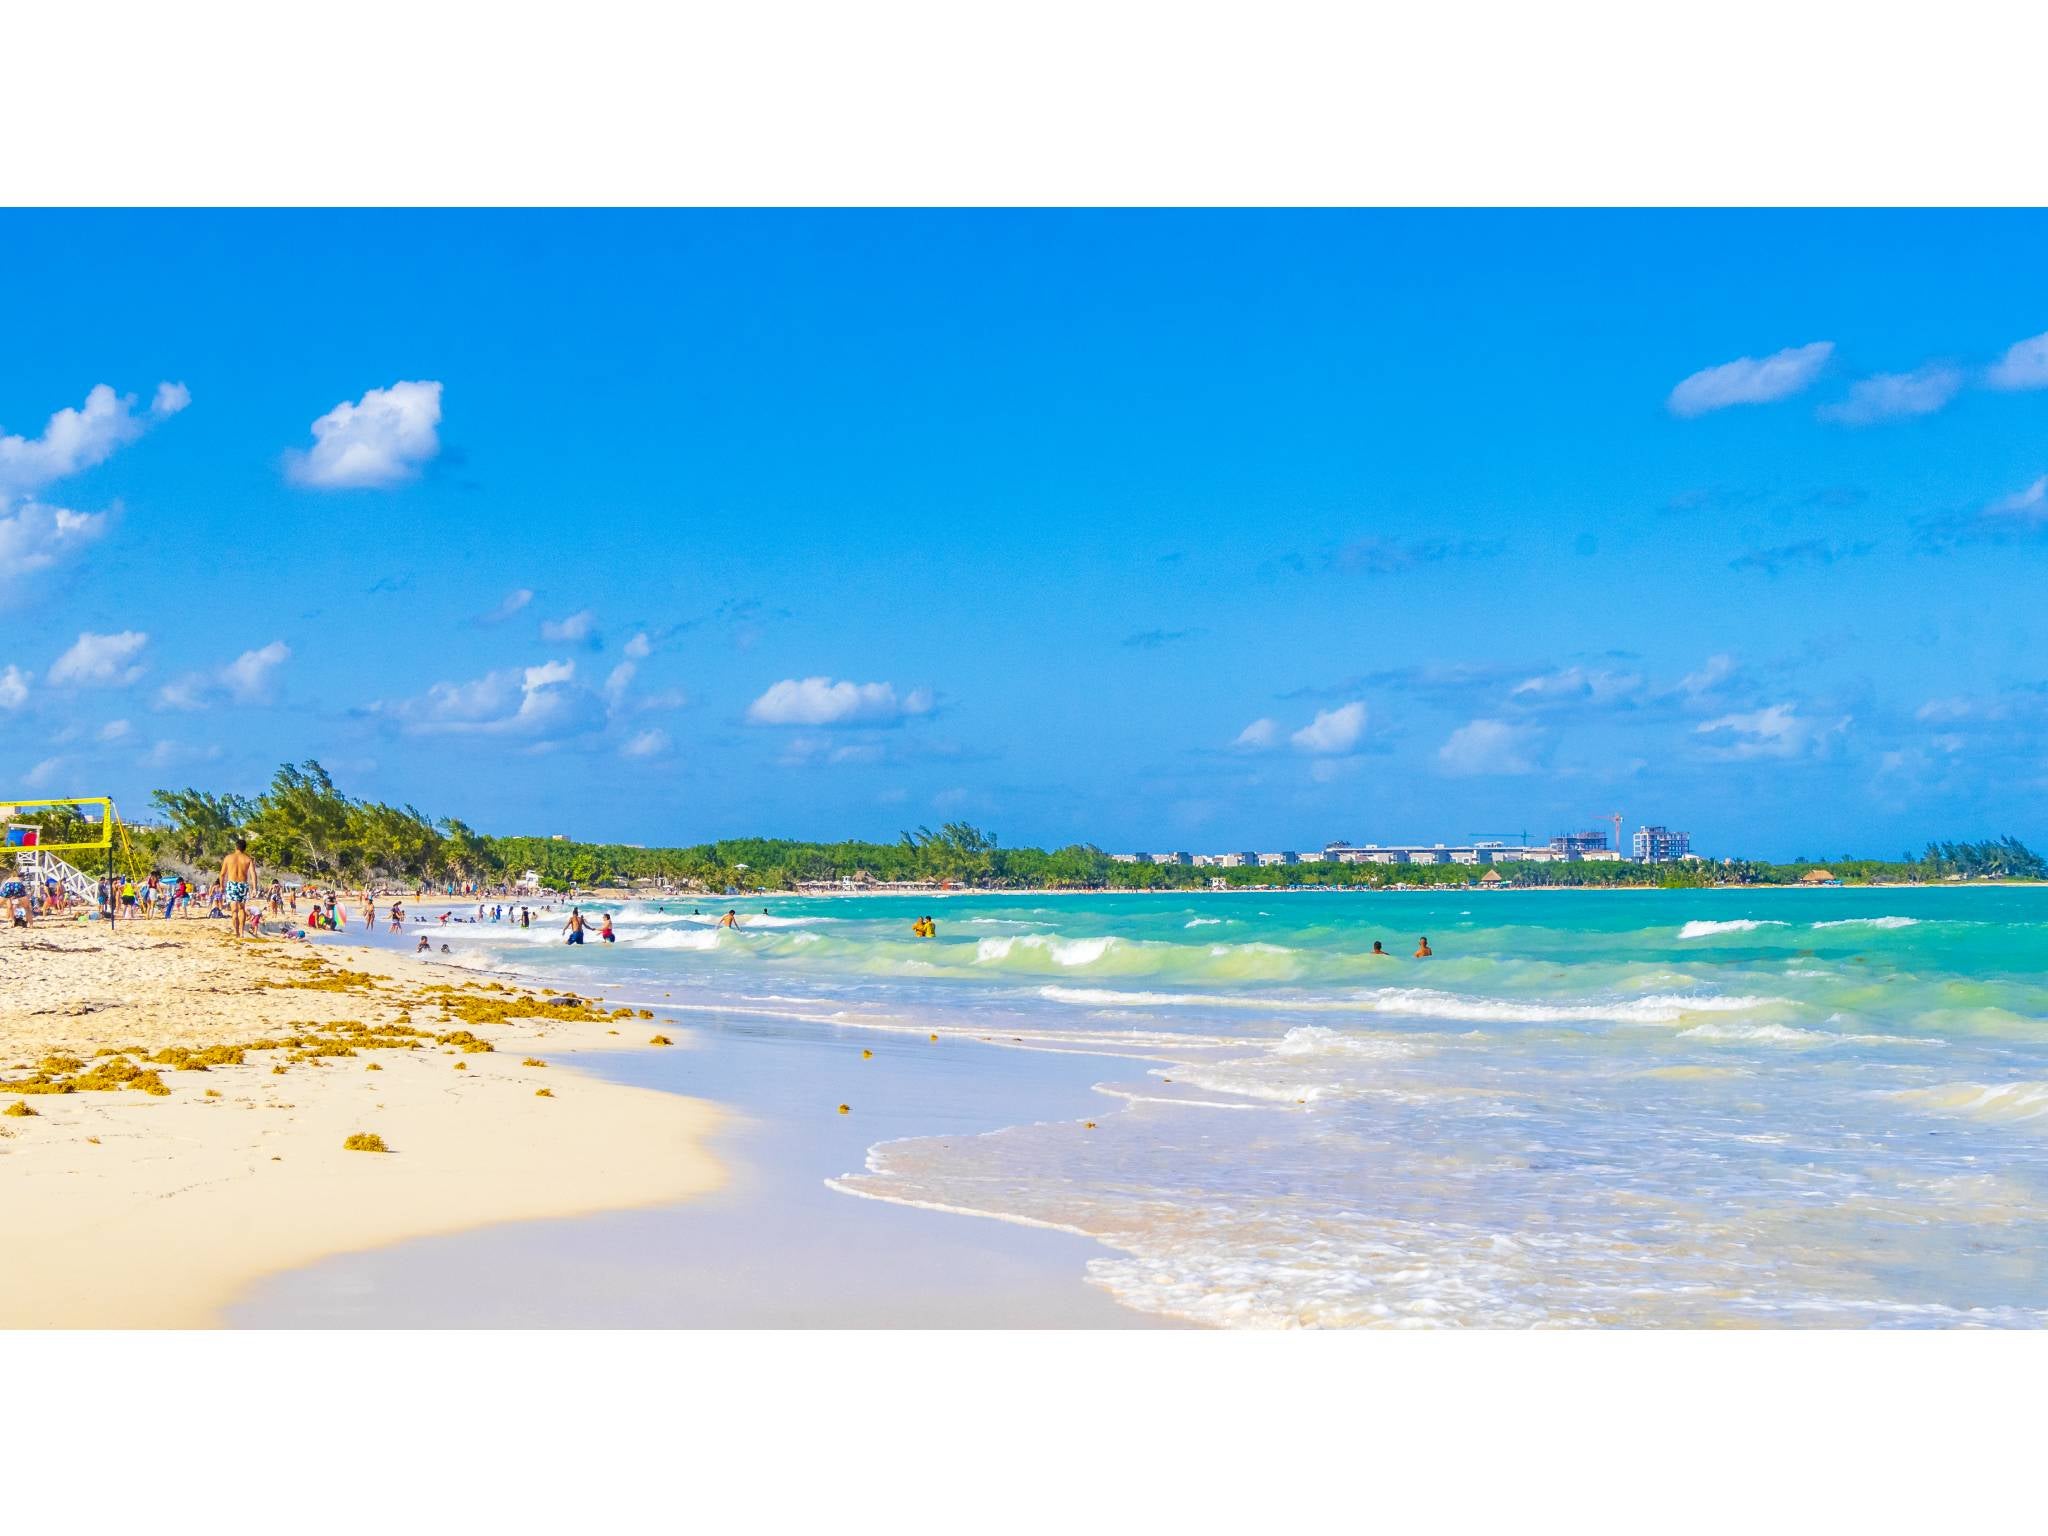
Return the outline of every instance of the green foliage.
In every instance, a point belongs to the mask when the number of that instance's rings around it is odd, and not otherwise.
[[[136,832],[141,851],[160,862],[179,862],[203,872],[242,834],[263,867],[349,883],[367,879],[506,881],[532,868],[554,889],[657,880],[714,894],[793,890],[806,881],[943,882],[984,889],[1100,888],[1146,890],[1205,889],[1219,879],[1226,888],[1357,888],[1463,886],[1480,879],[1485,869],[1464,865],[1306,863],[1229,869],[1117,862],[1093,844],[1051,849],[1002,847],[995,836],[962,821],[904,831],[895,843],[740,838],[687,847],[651,849],[524,836],[491,837],[453,818],[437,823],[416,809],[348,799],[317,761],[281,766],[264,794],[252,799],[193,790],[159,791],[153,798],[168,825]],[[1785,865],[1736,859],[1644,865],[1626,861],[1494,865],[1504,880],[1519,886],[1679,888],[1724,885],[1796,885],[1816,865],[1803,859]],[[1957,878],[2048,878],[2048,862],[2010,836],[1975,843],[1931,842],[1919,858],[1829,861],[1827,868],[1845,883],[1935,881]]]

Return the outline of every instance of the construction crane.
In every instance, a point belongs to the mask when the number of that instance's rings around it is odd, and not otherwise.
[[[1529,846],[1529,835],[1526,829],[1516,832],[1475,832],[1467,835],[1476,843],[1484,839],[1496,839],[1505,840],[1511,838],[1516,839],[1516,846],[1525,847]]]

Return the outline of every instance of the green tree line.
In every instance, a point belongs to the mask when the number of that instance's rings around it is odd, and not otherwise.
[[[206,873],[241,836],[262,867],[346,884],[373,880],[436,884],[473,879],[490,885],[515,880],[531,869],[556,888],[656,880],[709,891],[785,891],[808,881],[941,882],[988,889],[1094,888],[1171,890],[1209,888],[1367,888],[1468,885],[1486,873],[1476,866],[1309,863],[1224,869],[1120,862],[1090,844],[1051,849],[1003,847],[994,835],[961,821],[906,831],[894,842],[739,838],[668,849],[482,834],[454,818],[434,819],[411,805],[396,806],[346,797],[318,761],[279,767],[266,791],[250,798],[191,789],[157,791],[152,798],[157,824],[131,828],[132,861],[141,866]],[[1671,887],[1798,884],[1822,862],[1803,858],[1787,863],[1748,861],[1510,863],[1493,866],[1505,881],[1524,886]],[[1935,881],[1963,878],[2048,878],[2048,862],[2008,835],[1980,842],[1937,842],[1891,861],[1844,857],[1824,862],[1845,883]],[[69,814],[59,811],[39,817],[56,830]]]

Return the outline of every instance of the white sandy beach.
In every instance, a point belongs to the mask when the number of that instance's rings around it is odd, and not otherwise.
[[[299,1040],[198,1071],[154,1065],[166,1092],[0,1090],[0,1106],[30,1111],[0,1116],[0,1176],[15,1242],[0,1275],[0,1327],[185,1327],[215,1324],[225,1303],[259,1277],[333,1255],[476,1226],[676,1202],[717,1188],[724,1172],[706,1144],[721,1115],[705,1101],[603,1081],[548,1058],[550,1050],[645,1046],[661,1022],[591,1017],[462,1022],[449,1004],[541,1000],[351,947],[232,942],[216,924],[149,921],[117,926],[48,924],[0,935],[0,1081],[19,1085],[91,1073],[96,1052],[119,1051],[138,1066],[162,1050]],[[344,1021],[376,1029],[401,1022],[432,1035],[468,1030],[492,1050],[436,1041],[313,1058],[305,1047],[336,1049]],[[387,1154],[344,1150],[355,1133],[381,1135]]]

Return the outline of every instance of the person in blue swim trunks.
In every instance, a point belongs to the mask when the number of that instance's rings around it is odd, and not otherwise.
[[[585,930],[587,925],[580,912],[580,908],[573,908],[570,916],[565,925],[566,943],[579,946],[585,942]]]
[[[255,866],[247,851],[246,838],[238,837],[233,850],[224,857],[220,872],[223,900],[228,909],[233,935],[238,940],[246,936],[249,930],[248,894],[255,880]]]

